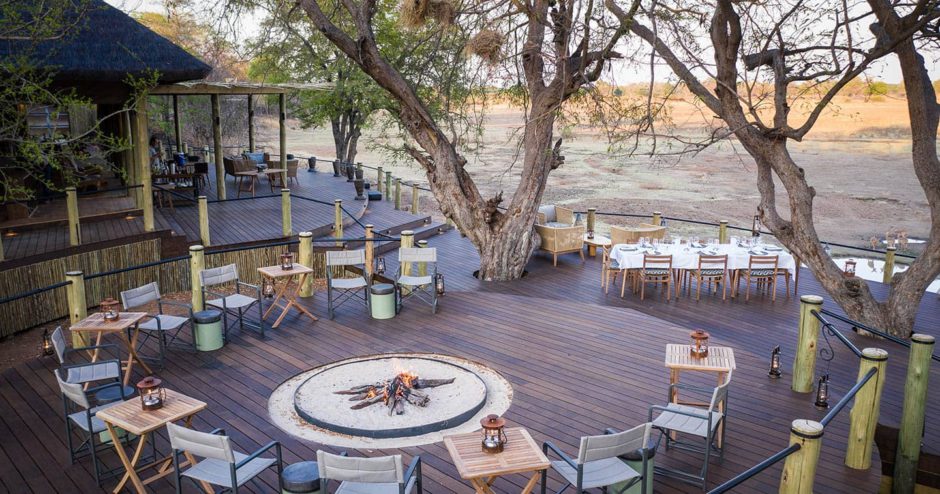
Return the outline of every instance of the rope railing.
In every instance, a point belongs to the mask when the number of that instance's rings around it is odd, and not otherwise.
[[[782,460],[801,449],[800,443],[794,443],[762,461],[711,490],[706,494],[721,494],[729,491]]]

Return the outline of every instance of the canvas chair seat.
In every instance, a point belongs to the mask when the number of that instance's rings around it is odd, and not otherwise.
[[[230,471],[231,464],[222,460],[207,458],[200,461],[180,475],[226,488],[232,488]],[[275,458],[259,458],[252,460],[236,470],[237,485],[240,486],[277,462]],[[233,450],[236,464],[249,456]]]
[[[368,285],[367,281],[362,276],[352,278],[335,278],[331,279],[331,285],[333,288],[347,290],[367,287]]]
[[[641,475],[618,458],[606,458],[584,463],[582,485],[583,489],[589,489],[599,487],[609,486],[616,483],[629,481]],[[551,461],[553,468],[569,483],[573,485],[577,485],[577,470],[571,467],[566,461]]]
[[[164,314],[160,314],[139,325],[140,329],[153,331],[154,330],[158,330],[158,325],[157,321],[159,318],[159,330],[174,330],[179,328],[189,321],[189,318]]]
[[[432,283],[433,279],[431,275],[425,276],[404,276],[399,276],[398,281],[399,285],[416,286],[427,285]]]
[[[97,433],[105,431],[107,429],[105,423],[96,417],[97,410],[98,411],[124,403],[120,401],[94,407],[90,410],[92,414],[91,424],[92,430],[88,431],[88,423],[85,409],[68,415],[69,419],[85,432]]]
[[[399,494],[399,484],[395,483],[369,483],[345,481],[339,487],[336,491],[336,494]],[[406,485],[404,490],[405,494],[411,493],[416,483],[417,478],[413,476]]]
[[[115,379],[120,377],[120,367],[117,361],[110,361],[83,365],[67,368],[67,373],[66,382],[71,383],[80,384],[109,379]]]
[[[704,417],[710,412],[712,417],[711,423],[712,433],[717,428],[723,413],[716,411],[709,412],[701,408],[690,406],[671,403],[666,405],[667,409],[654,419],[652,423],[653,427],[673,431],[689,434],[696,436],[705,438],[709,436],[708,425],[708,419]],[[676,413],[671,413],[670,410],[673,410],[701,415],[702,417],[693,417]]]
[[[251,297],[239,293],[235,293],[222,298],[214,299],[206,301],[206,304],[217,308],[222,309],[224,299],[224,305],[229,309],[237,309],[247,307],[259,301],[255,298]]]

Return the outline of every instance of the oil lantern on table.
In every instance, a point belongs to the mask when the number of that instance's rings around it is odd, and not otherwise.
[[[293,269],[293,253],[287,251],[280,255],[281,265],[282,270],[289,270]]]
[[[702,330],[696,330],[690,333],[691,340],[690,351],[691,358],[706,358],[708,355],[708,342],[709,334]]]
[[[829,381],[829,374],[825,374],[819,377],[817,388],[816,397],[814,405],[820,409],[825,409],[829,407],[828,401],[829,395],[828,391]]]
[[[843,273],[844,277],[850,278],[855,276],[857,263],[855,259],[848,259],[845,263]]]
[[[104,319],[107,321],[115,321],[119,319],[119,311],[118,313],[119,302],[112,298],[106,298],[99,303],[101,310],[104,314]]]
[[[772,349],[770,370],[768,373],[769,377],[776,379],[781,376],[780,363],[780,354],[781,352],[779,344]]]
[[[482,450],[487,453],[499,453],[503,451],[505,446],[508,442],[504,429],[506,421],[505,419],[494,414],[489,414],[481,420],[481,424],[483,433]]]
[[[161,380],[153,376],[149,376],[138,382],[136,386],[141,400],[142,409],[146,411],[155,410],[162,408],[165,402],[166,398],[165,388],[163,388]]]
[[[43,332],[41,342],[41,355],[45,356],[49,356],[54,353],[54,349],[50,334],[47,327]]]

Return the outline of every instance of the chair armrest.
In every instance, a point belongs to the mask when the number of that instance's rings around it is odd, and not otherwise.
[[[680,415],[707,420],[711,421],[711,414],[707,412],[702,414],[676,409],[671,409],[664,406],[654,405],[649,407],[649,421],[652,422],[652,416],[654,410],[659,411],[667,411],[675,414]]]
[[[86,394],[91,394],[96,393],[102,390],[114,387],[118,387],[120,390],[120,394],[122,401],[126,399],[124,392],[124,384],[119,380],[114,382],[98,386],[92,387],[86,390]]]
[[[170,301],[164,301],[162,300],[157,302],[160,306],[165,305],[184,308],[188,309],[192,314],[192,305],[187,303],[182,302]]]
[[[253,453],[234,465],[236,470],[240,468],[249,462],[259,457],[263,453],[269,450],[273,447],[276,448],[276,456],[279,464],[281,460],[281,447],[279,441],[272,441],[257,450]]]
[[[223,428],[216,428],[209,432],[211,434],[225,435],[225,429]]]
[[[115,363],[118,365],[119,373],[120,374],[120,359],[109,359],[107,360],[100,360],[96,362],[88,362],[76,364],[62,365],[61,368],[65,370],[76,368],[87,367],[109,363]]]
[[[715,387],[706,387],[688,384],[674,383],[670,385],[670,391],[676,389],[680,389],[696,391],[709,394],[713,393]]]
[[[543,453],[547,455],[549,451],[553,452],[570,466],[576,470],[578,469],[578,465],[570,458],[556,446],[552,443],[548,441],[543,443]]]
[[[261,290],[260,286],[251,284],[237,280],[236,281],[236,287],[245,287],[253,290],[256,291],[260,299],[261,292]]]
[[[607,428],[604,430],[604,434],[607,435],[615,434],[620,432],[613,428]]]
[[[404,475],[404,483],[407,485],[410,479],[417,474],[417,475],[421,476],[421,460],[420,456],[414,456],[407,470]]]
[[[214,296],[220,298],[224,300],[225,299],[225,295],[219,292],[215,292],[207,289],[203,286],[203,293],[206,294]]]

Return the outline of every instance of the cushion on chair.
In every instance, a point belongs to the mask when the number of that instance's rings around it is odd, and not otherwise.
[[[618,458],[607,458],[584,463],[583,469],[582,488],[587,489],[611,485],[620,482],[628,481],[641,475]],[[577,485],[577,471],[566,462],[561,460],[551,462],[554,469],[573,485]]]
[[[554,228],[561,228],[573,226],[571,225],[559,222],[551,221],[552,222],[548,222],[544,225],[546,226]]]
[[[91,409],[92,415],[92,428],[91,433],[97,433],[105,431],[107,429],[103,421],[94,416],[96,412],[123,403],[122,401],[117,401],[108,404],[97,406]],[[88,425],[86,411],[82,410],[68,415],[68,418],[80,428],[88,433]]]
[[[555,205],[543,205],[538,208],[538,212],[544,215],[544,224],[555,223],[556,219]]]
[[[699,437],[706,438],[708,433],[708,423],[707,419],[674,413],[669,410],[673,410],[697,414],[703,417],[710,413],[705,409],[690,406],[671,403],[667,405],[667,410],[661,412],[661,414],[653,420],[652,426],[657,428],[691,434]],[[712,413],[712,422],[711,426],[713,431],[718,425],[723,414],[714,410]]]
[[[231,488],[231,464],[221,460],[211,459],[204,459],[191,468],[182,472],[183,476],[205,481],[211,484]],[[236,470],[236,480],[239,487],[276,462],[275,458],[256,458]],[[234,452],[236,464],[249,456],[238,452]]]
[[[670,270],[664,269],[655,268],[653,269],[645,269],[645,275],[650,276],[666,276],[670,274]]]
[[[160,321],[160,330],[173,330],[177,329],[190,320],[188,318],[184,317],[169,315],[158,315],[139,325],[140,329],[145,330],[158,330],[157,319]]]
[[[774,270],[772,269],[753,269],[749,271],[751,277],[760,276],[773,276],[774,274]]]
[[[101,362],[73,367],[68,368],[66,381],[70,383],[82,384],[95,381],[120,377],[120,368],[116,361],[110,362]]]
[[[366,287],[368,284],[362,276],[352,278],[332,278],[330,282],[331,288],[338,289],[348,290]]]
[[[224,297],[225,304],[228,309],[234,309],[245,308],[259,301],[258,299],[241,294],[233,294],[228,296]],[[223,299],[214,299],[205,302],[209,305],[218,308],[223,308]]]
[[[725,271],[721,269],[701,269],[700,272],[701,276],[712,277],[721,276],[723,275]]]
[[[345,481],[336,489],[336,494],[399,494],[399,484],[395,483],[368,483]],[[416,477],[412,477],[406,486],[404,492],[408,494],[412,491],[416,481]]]
[[[398,284],[410,286],[418,286],[431,284],[434,279],[430,276],[400,276],[398,279]]]

